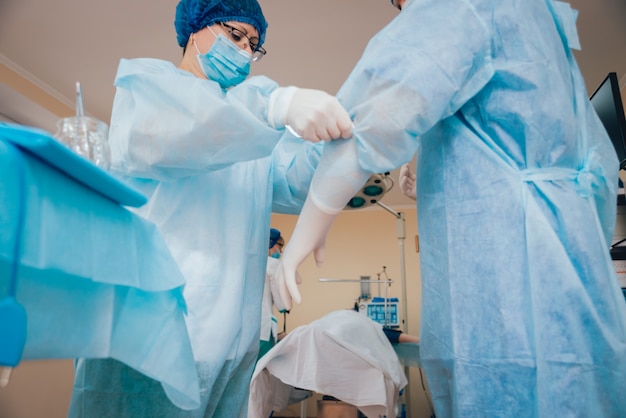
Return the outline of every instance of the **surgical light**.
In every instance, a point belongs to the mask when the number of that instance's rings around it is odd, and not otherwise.
[[[373,174],[357,194],[349,200],[345,208],[346,209],[361,209],[378,203],[386,193],[390,191],[394,184],[389,172],[381,174]]]

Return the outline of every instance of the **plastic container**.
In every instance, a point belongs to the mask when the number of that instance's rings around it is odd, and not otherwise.
[[[108,125],[100,120],[86,116],[75,116],[61,119],[57,122],[57,132],[55,136],[58,140],[77,154],[91,161],[96,165],[106,170],[110,168],[110,149],[108,141]]]

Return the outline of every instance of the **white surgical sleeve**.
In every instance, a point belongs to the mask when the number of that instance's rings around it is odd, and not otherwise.
[[[171,63],[153,59],[121,60],[115,82],[117,90],[112,113],[110,136],[113,170],[138,177],[165,180],[196,175],[209,170],[217,170],[234,163],[269,156],[284,131],[270,128],[267,119],[269,94],[279,86],[266,77],[253,77],[225,92],[213,81],[198,78],[187,72],[174,67]]]
[[[485,85],[493,75],[489,29],[469,1],[453,0],[454,5],[436,0],[427,0],[411,3],[385,28],[370,41],[362,57],[338,93],[338,98],[351,115],[355,125],[354,134],[356,145],[329,147],[325,152],[312,185],[311,196],[321,210],[338,210],[367,179],[367,173],[383,173],[397,168],[411,160],[419,145],[418,138],[440,121],[453,114]],[[343,197],[338,196],[342,186],[345,190]]]

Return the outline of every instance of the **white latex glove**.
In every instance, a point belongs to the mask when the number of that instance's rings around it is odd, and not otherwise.
[[[268,112],[268,119],[273,128],[288,126],[300,136],[306,140],[313,142],[325,141],[342,138],[350,138],[352,134],[353,124],[347,112],[339,102],[337,98],[323,91],[310,89],[302,89],[291,86],[275,89],[270,96]]]
[[[315,262],[318,267],[323,263],[325,255],[325,242],[329,230],[338,213],[330,214],[323,211],[308,197],[300,214],[294,231],[286,247],[275,275],[281,298],[285,305],[287,310],[291,310],[292,302],[300,304],[302,299],[298,287],[299,283],[297,269],[309,254],[313,251]]]
[[[270,279],[270,290],[272,297],[272,302],[275,307],[279,312],[288,311],[291,309],[291,301],[288,307],[281,295],[281,287],[284,282],[281,278],[277,278],[275,273]],[[295,279],[298,285],[302,283],[302,280],[300,275],[297,271]],[[276,272],[281,268],[280,264],[277,268]]]
[[[411,170],[408,163],[403,165],[400,169],[399,176],[399,180],[400,188],[404,195],[416,201],[416,176]]]

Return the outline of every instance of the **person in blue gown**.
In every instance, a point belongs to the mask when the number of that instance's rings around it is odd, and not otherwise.
[[[589,102],[585,84],[571,49],[579,46],[575,24],[576,13],[568,4],[551,0],[498,1],[488,0],[393,0],[402,12],[372,39],[337,95],[353,117],[355,141],[336,141],[326,146],[297,224],[282,257],[283,299],[301,302],[294,270],[310,252],[321,263],[326,235],[336,216],[372,173],[383,173],[403,166],[417,151],[416,192],[419,222],[422,293],[421,300],[420,353],[437,417],[626,417],[626,308],[609,252],[616,218],[618,163],[611,141]]]
[[[184,297],[187,307],[186,322],[200,383],[200,406],[185,411],[172,403],[158,382],[113,359],[78,359],[69,417],[246,417],[249,385],[259,348],[261,305],[266,267],[271,212],[297,214],[301,209],[324,143],[319,141],[351,137],[352,122],[335,97],[321,91],[279,86],[264,76],[247,78],[251,65],[265,54],[263,46],[267,24],[257,0],[181,0],[177,6],[175,23],[179,45],[185,49],[180,66],[157,59],[121,60],[115,81],[116,90],[109,137],[113,171],[149,196],[149,201],[136,211],[157,226],[185,277]],[[146,362],[158,362],[159,358],[146,358]],[[302,138],[292,135],[287,125]]]

